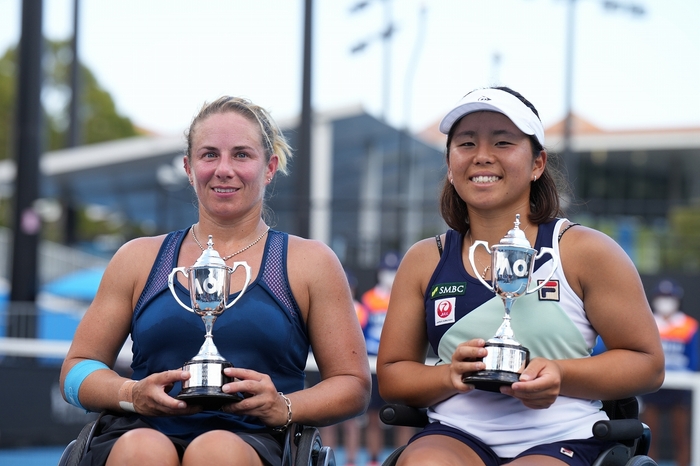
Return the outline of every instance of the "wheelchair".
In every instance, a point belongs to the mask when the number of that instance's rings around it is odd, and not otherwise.
[[[329,446],[323,446],[318,428],[292,423],[285,433],[282,461],[282,466],[336,466],[334,451]],[[58,466],[77,466],[85,453],[87,447],[94,436],[98,434],[98,422],[103,413],[96,420],[84,425],[77,438],[71,441],[64,450],[59,460]]]
[[[623,400],[603,401],[603,410],[607,413],[610,420],[598,421],[592,426],[592,433],[594,437],[604,440],[611,440],[619,443],[604,451],[591,466],[658,466],[654,460],[647,456],[651,440],[651,430],[638,419],[639,409],[638,401],[634,396]],[[386,425],[400,425],[423,428],[428,422],[427,410],[396,404],[387,404],[380,409],[380,418]],[[394,466],[405,446],[404,445],[391,453],[383,463],[383,466]]]

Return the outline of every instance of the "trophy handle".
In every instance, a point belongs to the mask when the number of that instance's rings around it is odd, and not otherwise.
[[[234,262],[233,266],[229,268],[229,275],[233,274],[238,267],[239,266],[243,266],[245,270],[246,274],[246,280],[241,290],[236,298],[228,304],[225,305],[225,310],[231,307],[242,297],[246,290],[250,282],[251,276],[251,269],[247,262],[241,261],[243,262]]]
[[[469,250],[469,260],[476,277],[479,281],[491,291],[494,292],[494,287],[490,284],[486,282],[478,272],[475,263],[474,254],[477,247],[481,245],[485,248],[490,255],[492,254],[488,246],[488,242],[479,240],[473,243]]]
[[[544,286],[551,278],[557,269],[558,265],[557,258],[553,248],[543,247],[537,255],[533,259],[533,267],[535,261],[540,258],[545,254],[549,254],[553,259],[553,265],[547,278],[534,288],[526,290],[526,294],[532,293],[538,290]]]
[[[185,277],[188,278],[188,273],[186,267],[177,267],[172,270],[168,277],[168,285],[173,296],[180,306],[193,313],[195,313],[193,309],[182,302],[179,298],[174,288],[174,278],[177,272],[182,272]]]

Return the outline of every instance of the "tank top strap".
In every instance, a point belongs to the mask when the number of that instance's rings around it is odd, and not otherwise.
[[[263,259],[261,274],[261,280],[269,291],[293,318],[298,319],[300,314],[298,305],[292,293],[288,278],[286,263],[287,261],[288,234],[270,229],[269,235]]]
[[[164,240],[151,270],[148,278],[134,310],[134,316],[136,316],[146,303],[158,293],[167,288],[168,284],[168,277],[172,270],[176,265],[176,256],[180,245],[188,229],[174,231],[169,233]]]

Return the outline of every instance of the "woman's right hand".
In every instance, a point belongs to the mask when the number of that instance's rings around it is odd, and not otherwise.
[[[462,380],[465,375],[485,369],[483,358],[488,355],[485,346],[485,340],[481,339],[474,339],[469,341],[459,344],[452,356],[450,367],[450,377],[453,387],[461,392],[473,390],[474,386],[469,384],[465,384]]]
[[[176,382],[180,382],[189,379],[190,375],[188,372],[178,369],[153,374],[141,380],[136,382],[132,388],[132,398],[135,411],[139,414],[147,416],[163,416],[186,415],[193,414],[202,411],[201,407],[194,405],[189,406],[186,402],[171,397],[168,393],[172,388]]]

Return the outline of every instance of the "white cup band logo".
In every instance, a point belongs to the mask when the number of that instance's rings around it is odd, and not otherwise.
[[[219,293],[223,288],[221,281],[215,277],[211,275],[200,283],[200,281],[195,279],[194,282],[196,289],[196,294],[212,294]]]
[[[527,276],[529,271],[528,268],[528,263],[523,259],[519,259],[514,262],[512,267],[507,257],[499,254],[497,256],[496,272],[498,276],[509,276],[514,275],[521,278]]]

